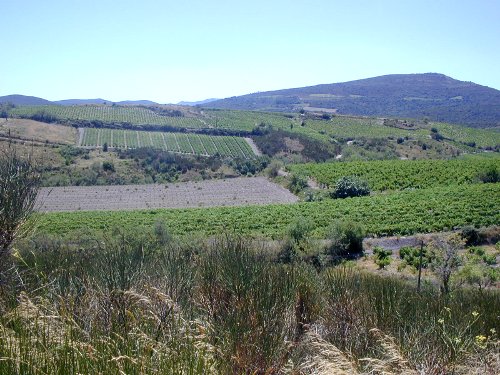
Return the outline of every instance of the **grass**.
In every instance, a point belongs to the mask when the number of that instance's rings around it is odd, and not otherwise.
[[[443,297],[430,285],[419,295],[412,286],[403,281],[355,271],[346,267],[329,268],[319,273],[307,264],[284,265],[276,262],[266,249],[237,237],[219,237],[210,243],[194,239],[184,243],[171,239],[166,228],[158,225],[155,232],[117,232],[102,238],[90,237],[67,242],[48,237],[37,237],[17,244],[12,272],[5,274],[0,294],[0,374],[76,373],[179,374],[259,373],[276,374],[343,373],[356,374],[379,373],[495,373],[500,365],[494,355],[498,347],[497,335],[490,330],[498,326],[499,294],[497,290],[485,291],[480,295],[462,289]]]
[[[0,119],[0,135],[5,136],[10,136],[31,141],[48,142],[52,143],[73,145],[76,143],[77,135],[76,129],[66,126],[52,124],[48,124],[31,120],[23,119],[9,119],[6,122],[4,119]]]

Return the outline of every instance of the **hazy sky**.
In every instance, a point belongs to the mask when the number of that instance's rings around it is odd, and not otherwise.
[[[0,70],[0,95],[19,94],[39,96],[52,100],[71,98],[103,98],[114,101],[129,99],[148,99],[164,103],[215,97],[220,98],[260,91],[346,81],[393,73],[439,72],[461,80],[470,81],[500,89],[500,0],[349,0],[343,1],[327,0],[285,1],[277,0],[219,1],[83,0],[0,0],[1,29]]]

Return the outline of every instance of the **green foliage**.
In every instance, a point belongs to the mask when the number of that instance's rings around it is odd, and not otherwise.
[[[392,190],[415,189],[458,184],[467,184],[476,182],[478,173],[484,169],[500,167],[500,158],[496,157],[490,158],[475,157],[466,159],[448,160],[420,160],[416,161],[402,160],[392,160],[361,162],[340,162],[311,164],[301,164],[288,166],[292,174],[296,174],[312,177],[319,183],[329,186],[343,176],[355,175],[367,181],[370,187],[376,191]]]
[[[80,228],[88,228],[94,231],[105,230],[114,226],[125,227],[151,227],[158,218],[168,222],[174,234],[179,235],[197,232],[207,235],[213,235],[229,230],[234,230],[241,234],[280,238],[294,218],[302,216],[314,221],[315,230],[311,233],[316,236],[324,236],[333,218],[343,221],[362,222],[369,235],[405,235],[415,233],[434,232],[467,225],[484,226],[496,225],[500,220],[500,202],[497,198],[500,191],[498,184],[475,184],[462,186],[453,186],[385,194],[341,200],[329,200],[282,205],[235,207],[222,207],[191,209],[167,209],[126,211],[50,213],[38,216],[38,227],[41,232],[49,233],[68,234]]]
[[[359,178],[355,176],[344,176],[337,181],[333,190],[331,193],[332,198],[341,198],[356,197],[365,196],[370,194],[370,190],[367,183]]]
[[[105,152],[108,146],[120,149],[150,148],[180,154],[188,154],[204,156],[216,156],[214,155],[244,159],[254,159],[255,155],[247,142],[242,137],[224,136],[216,136],[200,134],[165,132],[154,132],[106,129],[85,128],[81,146],[98,148],[101,144]]]
[[[383,269],[391,263],[392,257],[391,259],[392,254],[392,250],[387,250],[379,246],[378,246],[373,249],[373,253],[375,257],[375,264],[377,264],[381,270],[382,269]]]
[[[327,231],[327,238],[330,242],[327,246],[326,251],[333,261],[337,262],[341,259],[350,259],[361,255],[363,251],[363,247],[362,243],[365,236],[365,232],[363,228],[360,224],[348,221],[344,222],[336,220],[332,224]]]
[[[0,284],[1,282],[1,272],[6,264],[6,260],[10,253],[10,249],[13,242],[16,238],[22,236],[22,231],[36,207],[35,206],[36,199],[40,183],[40,176],[31,157],[25,158],[18,155],[15,148],[9,145],[7,149],[0,153],[0,265]]]
[[[301,176],[296,175],[292,175],[289,182],[288,187],[289,190],[295,194],[297,194],[306,188],[308,185],[307,179]]]
[[[295,243],[299,243],[307,239],[311,232],[314,228],[314,223],[309,218],[299,217],[290,224],[287,229],[287,234]]]
[[[422,268],[427,268],[432,261],[432,255],[427,247],[425,247],[421,250],[420,248],[406,246],[399,249],[400,258],[407,264],[417,269]],[[422,258],[420,253],[422,250]],[[421,264],[419,263],[421,258]]]
[[[67,241],[40,236],[19,243],[15,267],[24,280],[13,292],[12,303],[0,297],[0,374],[66,374],[79,373],[176,374],[279,373],[294,368],[316,369],[326,363],[336,373],[337,363],[324,360],[324,355],[342,358],[342,370],[356,367],[343,358],[364,359],[363,371],[377,373],[381,366],[404,374],[424,367],[428,373],[452,372],[459,367],[466,372],[487,366],[489,357],[497,354],[495,329],[497,325],[500,302],[498,291],[482,289],[481,293],[467,289],[458,289],[450,295],[442,296],[430,285],[417,294],[414,286],[398,278],[384,277],[346,267],[329,268],[320,273],[302,262],[292,265],[275,263],[250,242],[234,237],[216,237],[207,242],[192,238],[185,242],[160,243],[150,231],[114,231],[103,238],[81,234]],[[314,356],[321,356],[321,362],[310,362]]]
[[[479,230],[472,226],[467,226],[461,229],[461,236],[464,241],[466,246],[471,246],[478,245],[481,243],[482,239]]]
[[[111,161],[105,161],[102,163],[102,167],[104,171],[115,172],[115,167],[113,162]]]
[[[253,159],[245,159],[239,158],[231,160],[230,165],[243,176],[248,175],[248,176],[257,174],[263,170],[268,166],[270,159],[266,156],[261,156]]]
[[[483,170],[479,172],[477,177],[481,182],[486,183],[495,183],[500,182],[500,166],[491,164],[493,165],[491,165],[486,166]]]

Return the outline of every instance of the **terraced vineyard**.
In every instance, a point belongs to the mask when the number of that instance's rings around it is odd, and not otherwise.
[[[349,162],[317,163],[291,165],[287,168],[294,174],[311,177],[319,183],[331,187],[342,176],[356,175],[367,181],[372,189],[377,191],[388,190],[417,189],[448,185],[465,184],[476,182],[479,173],[484,172],[493,168],[500,172],[500,157],[473,157],[465,159],[445,160],[418,160],[414,161],[404,160],[392,160],[361,162]]]
[[[481,226],[496,225],[500,222],[500,184],[470,184],[399,192],[391,194],[380,194],[374,196],[292,204],[242,207],[221,207],[209,208],[126,211],[85,211],[66,213],[51,213],[40,215],[37,219],[38,231],[62,235],[70,235],[82,230],[100,231],[118,227],[126,228],[142,226],[150,227],[158,220],[164,220],[175,234],[202,233],[211,235],[229,231],[244,235],[256,235],[270,238],[282,236],[290,223],[299,216],[313,220],[315,228],[315,235],[322,236],[333,220],[350,220],[362,223],[369,234],[376,235],[400,235],[447,230],[458,226],[471,225]]]
[[[173,116],[167,116],[161,115],[148,108],[143,107],[121,106],[97,105],[73,106],[48,106],[20,106],[11,110],[10,114],[15,117],[25,117],[29,118],[38,114],[43,114],[54,117],[60,121],[76,120],[89,121],[98,121],[109,124],[126,123],[133,125],[147,125],[168,126],[180,128],[191,128],[195,129],[208,127],[201,119],[195,117]]]
[[[103,147],[105,143],[110,147],[128,149],[128,148],[149,147],[170,152],[208,156],[216,155],[245,158],[252,158],[256,156],[247,141],[243,137],[223,136],[214,136],[190,133],[154,132],[123,130],[107,129],[84,128],[79,130],[83,132],[82,140],[80,146],[84,147],[95,148]]]
[[[209,129],[226,130],[240,132],[249,132],[262,124],[274,128],[302,134],[320,141],[329,142],[333,139],[380,138],[390,138],[405,137],[427,141],[430,137],[432,127],[447,139],[464,144],[473,144],[480,147],[498,147],[500,143],[500,132],[494,130],[476,129],[461,126],[435,122],[429,123],[419,123],[414,128],[408,129],[386,125],[382,119],[362,117],[344,116],[334,116],[330,118],[310,117],[298,113],[290,114],[248,111],[205,109],[201,111],[191,113],[187,116],[166,116],[146,107],[98,105],[62,106],[51,105],[47,106],[19,106],[10,110],[9,115],[13,117],[32,118],[41,120],[35,117],[41,115],[59,121],[86,126],[85,122],[99,121],[107,126],[118,128],[123,126],[134,127],[159,130],[163,127],[183,129]]]

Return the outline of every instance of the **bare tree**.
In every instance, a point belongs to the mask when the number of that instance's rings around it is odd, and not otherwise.
[[[18,237],[23,234],[23,228],[26,229],[26,223],[34,210],[36,197],[40,186],[40,176],[35,167],[31,154],[25,158],[19,156],[15,148],[9,145],[7,149],[0,152],[0,264],[4,264],[10,253],[12,242]]]

